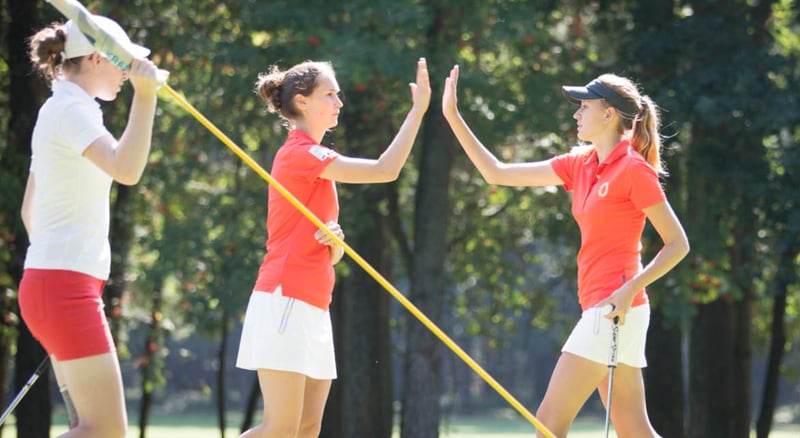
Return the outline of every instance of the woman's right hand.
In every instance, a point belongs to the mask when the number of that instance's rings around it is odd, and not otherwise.
[[[459,72],[459,66],[455,65],[451,70],[450,75],[445,80],[442,98],[442,108],[443,114],[446,119],[449,119],[458,115],[457,100],[457,87]]]
[[[137,58],[132,61],[130,70],[126,73],[136,93],[137,92],[155,94],[163,84],[159,79],[159,70],[155,64],[150,60],[145,58]]]

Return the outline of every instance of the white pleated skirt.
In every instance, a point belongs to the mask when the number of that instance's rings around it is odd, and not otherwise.
[[[561,352],[567,352],[603,364],[608,364],[610,356],[611,343],[612,321],[606,318],[595,308],[584,311],[563,347]],[[647,366],[645,352],[646,338],[650,317],[650,308],[649,303],[631,308],[626,317],[625,325],[619,326],[617,341],[617,361],[636,368],[643,368]]]
[[[241,336],[236,367],[249,370],[266,369],[295,372],[320,380],[331,380],[337,377],[331,320],[329,311],[318,308],[296,299],[283,296],[280,286],[273,292],[252,291],[247,308]]]

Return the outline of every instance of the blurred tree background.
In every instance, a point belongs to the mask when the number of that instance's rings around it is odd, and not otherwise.
[[[395,184],[340,186],[341,219],[349,244],[534,413],[564,338],[579,313],[575,291],[575,257],[580,238],[570,214],[569,196],[559,188],[523,189],[488,186],[469,163],[440,114],[442,81],[454,63],[461,66],[459,97],[462,113],[485,144],[507,161],[546,159],[575,145],[573,107],[560,96],[560,84],[581,84],[608,70],[635,78],[663,110],[668,197],[688,232],[693,251],[678,268],[649,289],[654,311],[649,335],[646,377],[650,415],[659,433],[671,437],[748,437],[751,429],[766,438],[776,419],[800,421],[800,276],[800,92],[800,25],[796,0],[464,0],[230,1],[121,0],[84,2],[93,12],[118,19],[133,38],[151,47],[153,61],[171,72],[169,83],[267,170],[287,131],[252,92],[257,75],[275,64],[285,68],[306,59],[333,61],[345,104],[339,125],[322,142],[349,155],[376,157],[392,139],[411,103],[407,82],[413,81],[416,58],[427,57],[433,89],[432,102],[410,160]],[[119,349],[132,415],[144,433],[153,411],[213,412],[223,435],[234,411],[243,428],[258,420],[261,405],[254,374],[233,368],[243,312],[264,251],[267,184],[162,91],[150,162],[140,185],[113,187],[112,272],[106,291],[106,308]],[[389,437],[395,420],[406,438],[435,437],[448,415],[475,415],[507,407],[504,401],[354,262],[341,262],[332,307],[339,371],[327,407],[323,437]],[[0,188],[0,403],[4,408],[44,356],[18,316],[16,292],[27,242],[18,213],[30,156],[30,135],[38,108],[49,91],[30,71],[24,40],[40,27],[62,17],[45,1],[0,0]],[[51,407],[61,409],[45,374],[17,410],[17,425],[26,437],[48,437]],[[130,88],[104,106],[106,125],[119,134],[127,118]],[[648,228],[643,242],[648,260],[659,246],[658,236]],[[583,412],[603,413],[598,398],[593,398]]]

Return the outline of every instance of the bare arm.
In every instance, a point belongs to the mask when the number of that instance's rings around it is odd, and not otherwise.
[[[347,183],[371,183],[388,182],[396,180],[409,155],[422,122],[422,118],[429,105],[431,92],[427,67],[425,59],[421,58],[417,65],[416,83],[409,84],[411,91],[413,103],[412,107],[394,139],[378,159],[370,159],[341,156],[329,163],[320,175],[321,178]]]
[[[28,236],[30,236],[32,231],[32,208],[33,198],[35,194],[35,182],[33,173],[29,173],[23,198],[21,209],[21,217]]]
[[[637,292],[646,287],[666,274],[671,270],[688,254],[690,247],[686,233],[667,200],[645,209],[645,214],[660,236],[664,244],[662,248],[644,269],[637,275],[626,283],[607,299],[597,305],[613,304],[616,308],[606,316],[610,319],[620,316],[620,324],[624,324],[624,319]]]
[[[529,163],[502,163],[484,146],[462,118],[457,107],[457,85],[459,69],[456,65],[445,81],[442,106],[444,116],[462,147],[470,159],[487,182],[491,184],[510,186],[540,186],[559,185],[563,183],[552,168],[549,160]]]
[[[129,185],[136,184],[141,177],[148,159],[151,143],[153,124],[157,100],[157,91],[160,86],[156,79],[157,68],[150,60],[133,60],[129,77],[134,89],[128,122],[124,131],[118,143],[111,135],[98,138],[84,151],[84,155],[100,168],[121,184]]]

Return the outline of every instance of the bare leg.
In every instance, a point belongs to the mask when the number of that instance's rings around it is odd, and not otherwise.
[[[78,426],[59,437],[63,438],[124,438],[127,430],[127,419],[121,374],[116,353],[106,353],[100,355],[60,362],[52,358],[57,380],[68,388],[79,420]]]
[[[535,416],[556,436],[561,438],[566,437],[573,421],[588,398],[608,372],[607,366],[569,353],[562,353],[553,372],[545,396]],[[537,437],[545,436],[538,432]]]
[[[644,386],[641,369],[619,363],[615,371],[612,392],[612,402],[611,419],[619,438],[659,437],[651,424],[647,413]],[[607,393],[608,377],[606,376],[597,388],[604,405],[607,406]]]
[[[313,424],[315,420],[312,411],[318,410],[321,419],[321,410],[324,406],[324,400],[319,408],[319,394],[325,386],[318,382],[326,382],[329,389],[331,381],[315,381],[300,373],[262,369],[258,369],[258,376],[264,402],[264,410],[262,423],[242,434],[239,438],[279,438],[298,437],[301,430],[301,425],[308,423]],[[310,397],[308,410],[309,420],[304,420],[306,413],[305,402],[306,393]],[[324,394],[327,398],[327,389]]]
[[[306,386],[304,400],[303,411],[298,438],[316,438],[320,434],[324,410],[331,386],[331,380],[319,380],[306,378]]]

